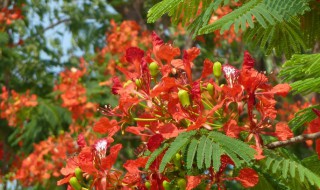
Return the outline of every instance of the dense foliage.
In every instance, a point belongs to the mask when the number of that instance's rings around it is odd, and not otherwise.
[[[320,71],[319,37],[320,31],[320,0],[287,0],[283,1],[261,0],[208,0],[118,1],[42,1],[6,0],[0,3],[0,88],[0,186],[4,189],[73,189],[77,190],[94,189],[246,189],[320,189],[320,107],[319,103]]]

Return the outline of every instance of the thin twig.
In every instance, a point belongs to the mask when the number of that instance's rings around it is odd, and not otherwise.
[[[289,139],[284,141],[279,141],[273,142],[264,146],[267,147],[265,148],[272,149],[289,145],[297,143],[306,141],[307,140],[314,140],[320,138],[320,132],[316,132],[318,133],[306,134],[300,135]]]

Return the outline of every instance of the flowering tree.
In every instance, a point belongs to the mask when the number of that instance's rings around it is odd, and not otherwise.
[[[310,32],[309,27],[319,28],[314,21],[319,12],[318,1],[305,1],[287,0],[286,11],[280,13],[281,3],[271,5],[269,1],[178,1],[164,0],[150,9],[147,21],[155,21],[163,14],[168,12],[174,24],[178,24],[178,30],[170,28],[166,18],[152,26],[143,24],[146,16],[141,9],[150,7],[150,1],[138,1],[132,5],[128,2],[112,1],[108,4],[99,1],[81,5],[66,2],[53,9],[58,20],[47,28],[35,27],[36,32],[44,32],[65,23],[72,33],[80,48],[86,53],[81,57],[72,56],[68,63],[53,63],[62,55],[56,43],[53,50],[36,41],[43,41],[43,36],[20,30],[28,24],[25,10],[34,6],[30,1],[6,1],[3,5],[0,20],[1,63],[5,66],[0,76],[1,93],[0,97],[1,117],[0,171],[1,181],[5,189],[8,181],[17,182],[21,187],[39,189],[73,189],[77,190],[94,189],[234,189],[320,189],[320,140],[318,95],[303,96],[318,91],[319,54],[295,55],[285,63],[277,56],[264,57],[258,52],[269,53],[273,47],[278,55],[284,54],[289,58],[292,54],[307,51],[306,47],[313,47],[313,52],[317,52],[318,35]],[[88,27],[84,22],[88,17],[98,22],[108,11],[104,12],[105,5],[110,11],[110,6],[127,17],[136,15],[138,23],[129,19],[119,23],[117,19],[104,22],[99,30],[96,25]],[[275,42],[276,35],[269,36],[269,32],[289,36],[278,46]],[[37,56],[42,51],[53,57],[47,67],[41,56]],[[188,35],[188,29],[196,36],[208,32],[215,32],[207,36],[199,36],[193,41]],[[46,17],[39,7],[44,4],[39,3],[32,10],[41,17]],[[290,47],[283,45],[295,38],[306,39],[305,44],[300,39]],[[57,66],[61,71],[50,72],[51,66]],[[69,11],[59,15],[59,6]],[[284,63],[281,69],[271,61]],[[31,75],[27,75],[29,69],[38,71]],[[261,45],[261,50],[250,49]],[[301,32],[296,30],[301,22]],[[19,69],[13,69],[16,61]],[[247,41],[243,44],[242,33]],[[298,19],[290,20],[291,15]]]

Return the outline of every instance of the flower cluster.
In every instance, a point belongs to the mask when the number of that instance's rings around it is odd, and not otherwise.
[[[86,93],[86,89],[80,81],[81,77],[85,74],[86,74],[86,70],[84,58],[79,61],[81,62],[80,67],[79,69],[75,68],[67,69],[63,72],[60,74],[61,78],[61,82],[55,86],[54,90],[57,91],[61,92],[61,96],[60,96],[63,102],[62,107],[68,108],[68,109],[72,114],[73,119],[90,118],[93,114],[96,108],[95,104],[88,102],[87,101]]]
[[[12,8],[14,9],[3,8],[1,9],[0,16],[0,31],[4,26],[12,24],[12,21],[16,20],[21,19],[23,18],[21,9],[17,7]]]
[[[42,183],[43,186],[46,179],[53,177],[60,177],[60,170],[64,164],[66,159],[68,155],[73,154],[76,150],[73,138],[67,132],[56,137],[51,137],[35,145],[34,146],[34,150],[27,158],[23,159],[21,165],[16,173],[15,178],[22,182],[22,185],[27,186],[37,183]]]
[[[22,125],[23,121],[19,119],[19,111],[23,110],[24,108],[28,108],[33,107],[37,105],[37,96],[33,94],[31,94],[28,90],[24,95],[20,94],[13,90],[9,91],[5,88],[7,87],[2,87],[2,92],[0,95],[0,106],[1,110],[0,114],[0,118],[4,118],[8,121],[8,125],[13,127],[16,126]]]
[[[200,78],[195,80],[192,73],[193,62],[200,53],[199,48],[193,48],[183,51],[182,59],[176,58],[181,54],[180,49],[164,42],[153,32],[152,37],[153,50],[146,52],[136,47],[131,47],[125,50],[125,64],[129,64],[131,68],[117,67],[122,74],[121,76],[112,78],[113,84],[111,92],[119,97],[119,105],[113,108],[106,106],[99,109],[104,115],[119,118],[115,120],[101,118],[94,126],[93,130],[107,136],[89,147],[85,142],[78,156],[69,161],[63,172],[66,177],[59,184],[67,183],[76,189],[96,187],[97,189],[118,188],[131,189],[135,188],[144,189],[170,189],[173,183],[181,188],[191,189],[204,181],[208,182],[207,187],[214,185],[223,188],[223,181],[230,180],[237,180],[245,187],[251,187],[258,183],[258,175],[252,168],[244,168],[240,170],[237,177],[227,174],[228,166],[235,165],[228,155],[221,155],[221,165],[219,169],[209,168],[208,173],[188,175],[181,167],[184,161],[180,154],[176,155],[163,173],[159,173],[159,165],[164,153],[160,154],[151,165],[148,170],[141,170],[146,164],[151,152],[155,151],[165,142],[169,142],[184,131],[198,131],[202,128],[209,131],[219,131],[233,138],[237,138],[246,142],[256,149],[256,159],[264,158],[262,148],[264,144],[262,136],[270,135],[282,140],[294,136],[285,122],[274,123],[277,113],[275,95],[286,96],[290,89],[289,84],[281,84],[274,86],[268,83],[268,79],[264,74],[254,69],[254,61],[248,52],[245,52],[242,68],[238,69],[229,64],[213,63],[209,60],[205,60]],[[123,165],[127,172],[121,179],[119,171],[112,167],[121,148],[120,144],[112,146],[113,135],[120,130],[140,136],[143,143],[136,160],[129,160]],[[84,173],[80,176],[76,176],[79,169]],[[86,176],[88,180],[83,180],[81,176]],[[224,80],[225,84],[218,84]],[[225,80],[221,79],[223,73]]]

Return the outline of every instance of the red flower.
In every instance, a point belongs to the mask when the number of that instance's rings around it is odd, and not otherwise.
[[[275,133],[278,138],[283,141],[284,140],[286,140],[293,137],[294,136],[292,132],[286,123],[282,122],[279,122],[278,124],[277,122],[276,129]]]
[[[255,186],[258,182],[259,181],[259,177],[255,170],[254,170],[250,168],[243,168],[245,169],[241,169],[239,173],[239,176],[235,178],[238,181],[244,186],[242,187],[249,188]]]

